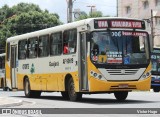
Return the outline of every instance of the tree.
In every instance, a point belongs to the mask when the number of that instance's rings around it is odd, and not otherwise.
[[[83,11],[82,11],[79,16],[76,20],[77,21],[84,19],[91,18],[100,17],[104,16],[103,15],[101,11],[95,11],[91,13],[90,11],[89,15],[86,14],[88,13],[86,13]]]
[[[91,13],[90,11],[89,16],[91,18],[99,17],[102,17],[103,15],[101,11],[95,11],[93,12]]]
[[[21,3],[19,4],[14,6],[10,8],[9,6],[5,5],[1,8],[0,9],[0,46],[5,45],[5,40],[9,37],[16,35],[18,35],[30,32],[39,30],[50,27],[56,26],[62,24],[62,22],[60,22],[58,14],[54,13],[49,13],[48,10],[44,10],[44,11],[39,8],[39,6],[34,4]]]
[[[77,13],[79,15],[77,19],[76,20],[76,21],[86,19],[88,18],[88,16],[86,12],[82,11],[83,12]]]

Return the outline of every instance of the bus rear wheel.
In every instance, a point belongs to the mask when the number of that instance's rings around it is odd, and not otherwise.
[[[114,95],[118,101],[123,101],[127,98],[128,94],[128,92],[126,91],[121,91],[119,92],[115,92]]]
[[[4,82],[4,80],[2,80],[1,84],[3,91],[7,91],[8,89],[9,88],[5,87]]]
[[[24,84],[24,88],[25,96],[29,98],[35,98],[40,97],[41,93],[41,91],[35,91],[31,90],[30,85],[29,79],[27,78],[26,77]]]
[[[69,99],[69,97],[68,92],[61,92],[62,97],[65,99]]]
[[[73,79],[71,78],[68,83],[68,91],[69,99],[72,101],[78,101],[78,100],[82,99],[82,94],[75,91],[75,85]]]

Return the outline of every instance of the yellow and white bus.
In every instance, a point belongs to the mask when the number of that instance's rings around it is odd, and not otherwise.
[[[5,53],[1,53],[0,56],[0,87],[3,88],[4,88],[5,78]]]
[[[145,30],[145,22],[137,19],[115,18],[110,18],[105,17],[101,18],[93,18],[79,21],[54,27],[21,35],[13,37],[7,39],[6,54],[6,79],[7,87],[13,89],[24,90],[26,97],[39,97],[42,92],[48,92],[52,91],[61,92],[64,98],[68,98],[73,102],[82,98],[82,94],[103,93],[114,93],[116,99],[121,101],[126,99],[128,95],[128,92],[135,90],[145,91],[150,90],[151,82],[151,69],[149,39],[148,33]],[[140,48],[142,46],[146,47],[142,52]]]

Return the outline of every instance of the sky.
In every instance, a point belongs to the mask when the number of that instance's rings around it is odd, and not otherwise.
[[[33,3],[39,5],[42,10],[48,9],[47,10],[51,13],[57,13],[60,17],[60,21],[64,22],[62,23],[67,23],[67,0],[0,0],[0,8],[4,5],[6,4],[11,7],[18,4],[18,3],[22,2],[29,3]],[[116,16],[116,3],[117,5],[116,1],[118,0],[73,0],[73,12],[75,8],[76,9],[80,9],[80,11],[84,11],[88,14],[90,12],[90,8],[86,6],[93,5],[94,5],[97,10],[102,12],[104,16],[108,15],[112,16]]]

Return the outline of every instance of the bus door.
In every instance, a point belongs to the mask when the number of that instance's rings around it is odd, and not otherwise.
[[[17,72],[16,64],[17,56],[17,45],[13,45],[15,46],[11,46],[11,85],[12,89],[16,89],[17,87],[17,74],[16,76]]]
[[[78,60],[79,58],[78,62],[79,60],[79,65],[77,66],[79,66],[78,70],[79,70],[80,86],[80,90],[83,91],[87,91],[88,89],[88,76],[87,72],[88,74],[87,65],[87,47],[86,34],[85,32],[81,32],[80,34],[80,38],[79,43],[80,41],[79,48],[79,55]]]

